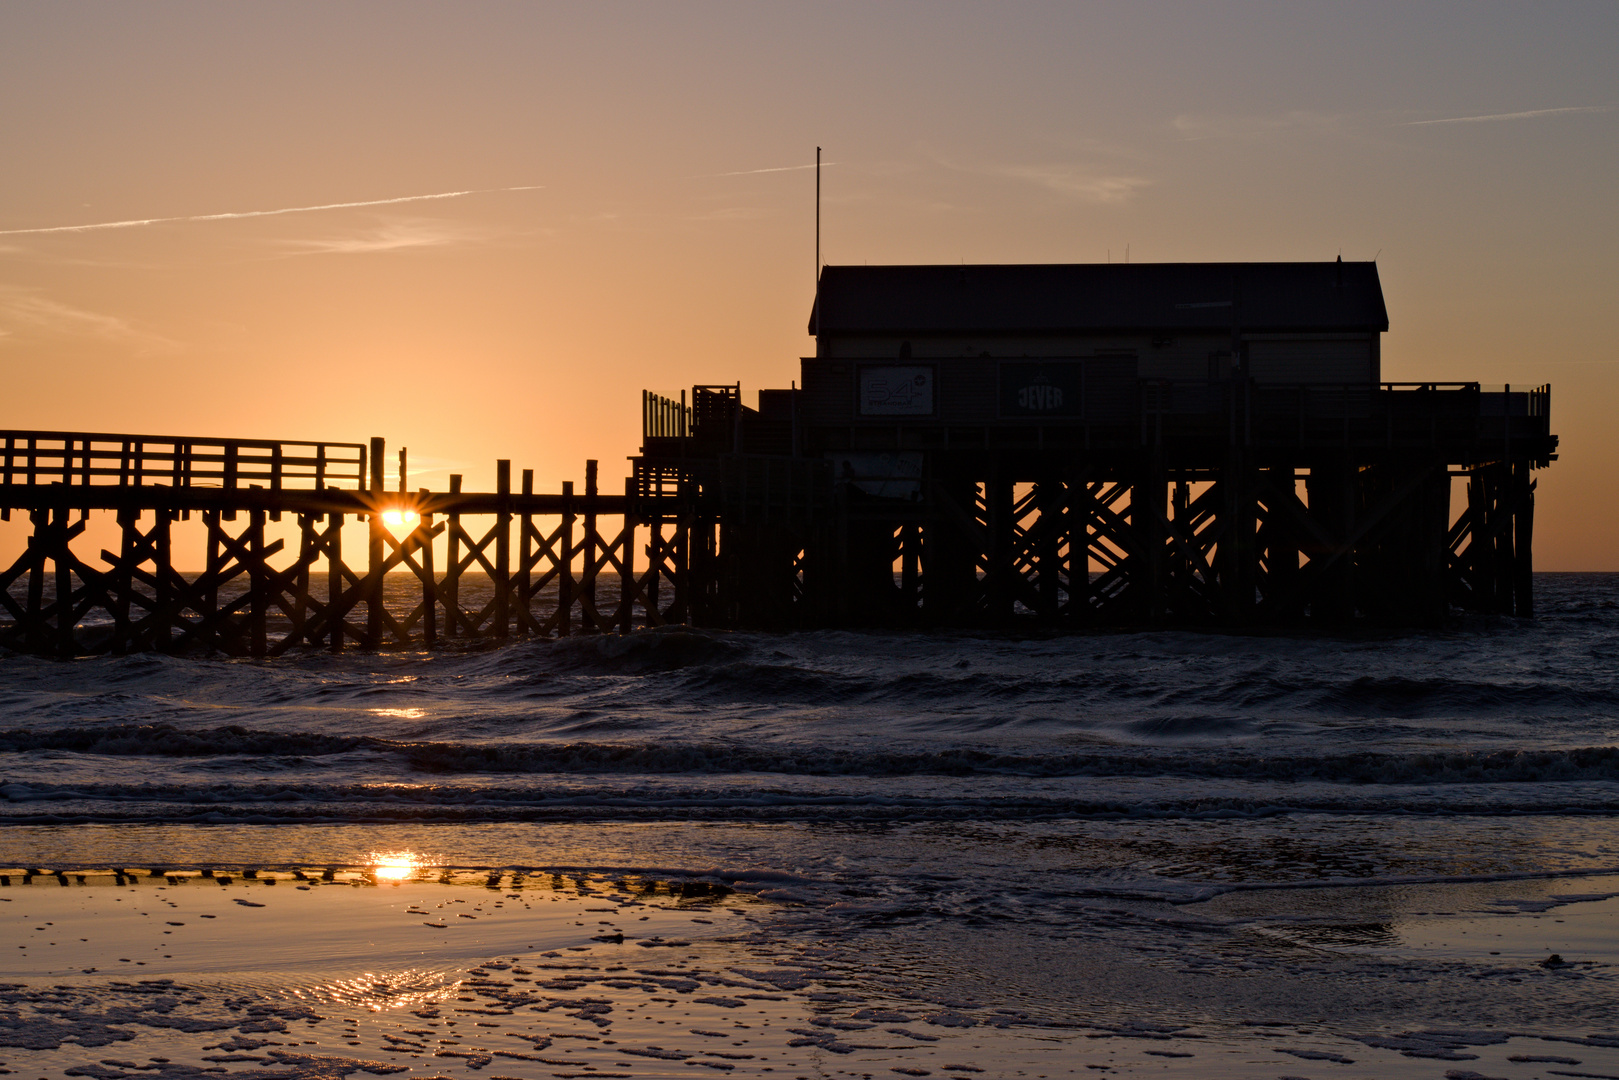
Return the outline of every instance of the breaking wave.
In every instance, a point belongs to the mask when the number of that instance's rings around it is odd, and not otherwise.
[[[1619,747],[1610,745],[1559,749],[1449,749],[1260,754],[1237,751],[1121,747],[1035,753],[959,745],[940,749],[883,750],[837,746],[654,742],[476,743],[402,741],[372,736],[254,730],[238,726],[191,730],[168,724],[126,724],[41,730],[0,730],[0,751],[179,758],[244,756],[310,758],[366,751],[394,758],[414,772],[426,774],[779,774],[816,777],[1171,777],[1283,782],[1314,781],[1349,785],[1523,783],[1619,780]]]

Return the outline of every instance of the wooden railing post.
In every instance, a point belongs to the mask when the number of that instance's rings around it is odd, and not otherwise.
[[[226,443],[223,448],[222,485],[226,490],[232,490],[238,487],[238,457],[239,449],[236,443]],[[222,511],[222,519],[226,521],[235,521],[237,512],[232,507]]]
[[[271,457],[271,464],[270,489],[274,492],[282,491],[283,475],[283,454],[281,444],[277,443],[272,446]],[[278,508],[270,512],[270,520],[278,523],[281,519],[281,512]]]

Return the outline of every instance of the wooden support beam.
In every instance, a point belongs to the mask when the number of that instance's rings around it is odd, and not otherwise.
[[[327,629],[329,636],[329,648],[334,653],[342,652],[344,645],[344,622],[338,611],[338,603],[342,590],[342,577],[344,568],[342,560],[342,526],[344,515],[335,513],[328,515],[325,542],[328,559],[327,580]]]
[[[519,552],[517,578],[517,600],[518,612],[517,627],[520,634],[527,634],[535,624],[532,612],[531,545],[534,531],[532,515],[525,511],[519,518]],[[533,469],[524,469],[522,473],[522,493],[525,497],[533,494]]]
[[[633,602],[635,597],[636,585],[634,568],[637,524],[633,509],[635,487],[633,478],[626,478],[624,486],[626,507],[623,518],[624,526],[622,533],[622,564],[620,568],[620,602],[618,615],[620,632],[628,635],[634,628]]]
[[[1514,613],[1520,618],[1533,618],[1534,612],[1532,566],[1532,547],[1535,483],[1530,476],[1530,465],[1526,459],[1512,463],[1512,480],[1514,492],[1514,549],[1516,554],[1515,575],[1513,583],[1514,597]]]
[[[509,629],[510,569],[510,532],[511,514],[504,499],[511,494],[511,469],[509,459],[501,459],[496,462],[497,494],[503,497],[503,509],[497,514],[495,548],[495,566],[492,578],[494,589],[493,620],[493,636],[498,639],[506,639]]]
[[[439,589],[443,602],[445,617],[445,637],[456,637],[460,632],[464,621],[459,598],[460,558],[459,547],[462,530],[459,513],[452,512],[448,515],[446,536],[447,552],[445,575]],[[455,495],[461,493],[463,474],[450,474],[449,479],[450,494]]]
[[[385,611],[383,569],[385,543],[383,535],[386,528],[378,505],[384,491],[384,439],[373,436],[370,451],[370,479],[371,509],[366,515],[368,526],[368,567],[364,600],[366,607],[366,648],[373,650],[378,649],[382,642],[382,631]]]
[[[573,482],[565,481],[562,485],[564,504],[561,529],[562,537],[559,564],[557,629],[560,636],[568,636],[572,631],[572,609],[575,601],[572,563],[576,549],[574,543]]]
[[[250,511],[249,540],[251,562],[249,567],[250,583],[250,599],[249,652],[253,657],[264,657],[268,651],[267,623],[268,609],[268,589],[269,569],[265,561],[267,557],[264,534],[265,512],[261,510]]]
[[[597,525],[598,464],[594,458],[586,461],[585,496],[582,543],[584,558],[579,592],[581,608],[581,630],[588,624],[594,630],[600,621],[596,605],[596,582],[597,552],[600,541]]]
[[[423,645],[430,649],[437,645],[437,585],[434,567],[434,538],[436,534],[432,513],[421,513],[417,533],[420,546],[422,573],[421,577],[423,614]],[[425,496],[428,489],[420,489],[419,495]]]

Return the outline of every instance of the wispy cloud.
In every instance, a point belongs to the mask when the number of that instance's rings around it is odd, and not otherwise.
[[[1151,184],[1150,180],[1141,177],[1106,173],[1084,165],[1057,164],[1053,165],[1006,165],[989,167],[987,172],[1036,185],[1062,197],[1102,204],[1120,204],[1128,201],[1141,189]]]
[[[1560,107],[1504,113],[1487,114],[1414,121],[1410,121],[1400,126],[1418,126],[1463,123],[1474,123],[1528,119],[1562,115],[1611,112],[1617,106],[1607,105]]]
[[[144,350],[173,346],[175,342],[139,328],[122,318],[78,308],[41,294],[38,290],[0,285],[0,337],[17,338],[42,335],[88,337],[137,345]]]
[[[192,223],[243,219],[343,209],[380,206],[434,200],[454,199],[478,194],[540,190],[543,186],[530,185],[487,189],[474,189],[379,199],[272,209],[129,220],[23,229],[0,230],[0,236],[63,233],[80,233],[94,231],[134,228],[169,223]]]
[[[1211,139],[1256,139],[1288,131],[1325,129],[1339,124],[1342,118],[1336,115],[1299,110],[1283,113],[1252,115],[1215,115],[1185,114],[1177,115],[1171,122],[1171,126],[1185,141],[1199,141]]]
[[[687,220],[696,221],[743,221],[756,220],[777,215],[779,211],[762,207],[745,207],[725,207],[687,216]]]
[[[818,166],[812,163],[800,165],[764,168],[709,174],[700,174],[692,178],[708,178],[729,177],[814,169]],[[821,167],[832,167],[839,163],[833,162],[823,162]]]
[[[282,240],[277,243],[290,255],[332,254],[373,254],[425,248],[439,248],[478,242],[486,237],[482,231],[470,229],[451,223],[432,220],[408,220],[383,223],[370,230],[336,237]]]

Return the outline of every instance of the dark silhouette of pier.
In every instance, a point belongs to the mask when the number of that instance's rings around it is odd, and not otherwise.
[[[260,657],[300,648],[414,648],[461,640],[615,632],[679,624],[748,628],[843,626],[1436,626],[1463,612],[1531,617],[1534,472],[1556,458],[1547,388],[1486,390],[1477,383],[1382,382],[1379,337],[1388,325],[1374,265],[1341,263],[1003,267],[827,267],[810,325],[818,344],[791,388],[759,390],[757,407],[744,406],[740,384],[699,385],[675,399],[642,392],[643,444],[620,488],[601,490],[596,462],[587,462],[583,487],[536,493],[528,470],[514,490],[509,461],[498,461],[493,491],[406,489],[404,455],[390,488],[384,444],[166,437],[80,432],[0,431],[0,516],[29,515],[29,548],[0,578],[0,645],[45,654],[203,649]],[[120,546],[88,559],[73,547],[92,511],[116,516]],[[181,574],[172,557],[175,528],[206,530],[206,566]],[[265,538],[267,522],[295,519],[297,551]],[[343,551],[344,521],[366,522],[365,552]]]

